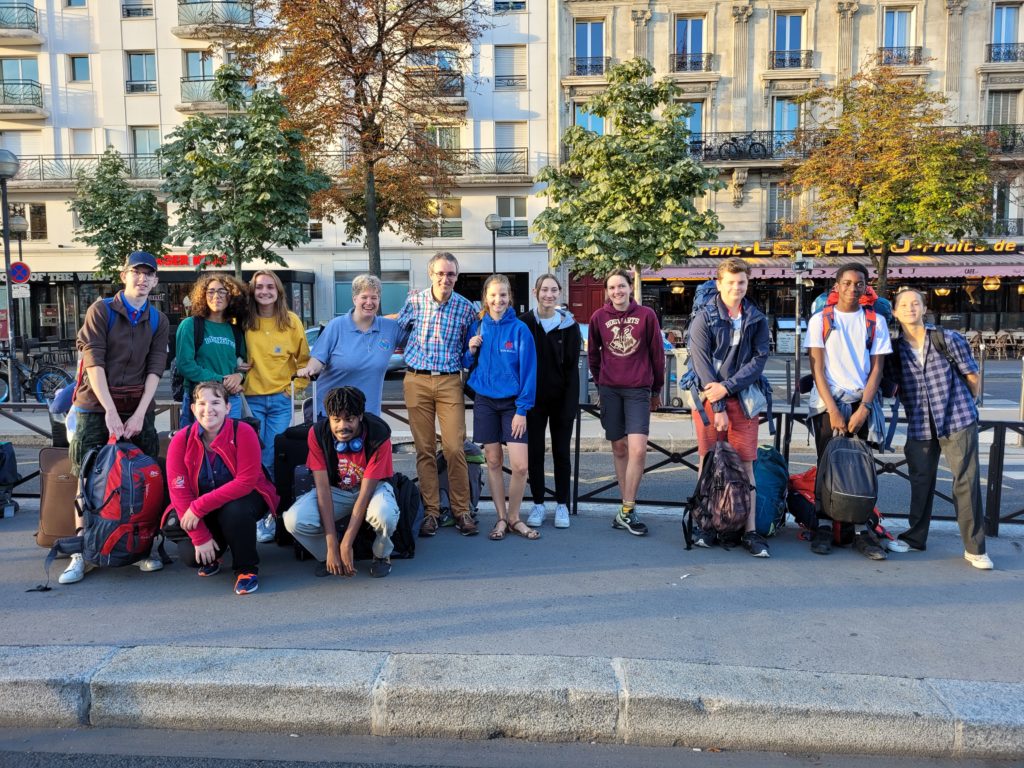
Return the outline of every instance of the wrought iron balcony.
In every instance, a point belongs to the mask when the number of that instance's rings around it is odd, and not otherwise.
[[[487,150],[479,149],[449,150],[456,166],[454,173],[461,175],[523,175],[528,173],[527,149],[522,148]]]
[[[178,23],[183,26],[230,25],[249,25],[253,23],[254,16],[252,3],[202,0],[179,0],[178,7]]]
[[[569,76],[603,76],[610,67],[611,60],[610,57],[571,57],[569,61]]]
[[[965,126],[952,128],[954,130],[977,134],[991,145],[995,153],[1003,155],[1011,155],[1024,154],[1024,125],[1018,124],[1002,124],[998,125]]]
[[[32,80],[3,80],[0,84],[0,105],[9,106],[26,106],[43,107],[42,92],[42,87],[39,82]]]
[[[887,66],[917,66],[922,64],[922,46],[903,46],[901,47],[882,47],[878,48],[879,62]]]
[[[430,96],[449,98],[459,98],[464,96],[464,79],[462,73],[445,70],[424,69],[411,71],[406,73],[412,94],[419,97]]]
[[[0,5],[0,29],[17,29],[38,32],[38,16],[35,7],[29,4],[18,3]]]
[[[1024,236],[1024,219],[1020,218],[997,218],[992,221],[990,225],[986,229],[984,235],[988,237],[1019,237]]]
[[[181,78],[181,96],[182,102],[209,102],[214,101],[212,93],[215,80],[213,76],[190,77],[186,76]]]
[[[773,70],[786,69],[807,69],[813,67],[813,51],[809,50],[781,50],[777,51],[770,51],[769,55],[768,68]]]
[[[154,14],[154,6],[152,2],[137,2],[135,3],[128,3],[122,4],[122,18],[139,18],[152,17]]]
[[[801,132],[799,136],[796,131],[755,131],[751,132],[728,132],[693,134],[690,140],[690,154],[696,160],[703,163],[758,161],[765,160],[785,160],[806,157],[812,149],[822,144],[828,137],[827,131]]]
[[[1005,43],[1001,44],[987,44],[986,61],[992,63],[1001,63],[1024,62],[1024,43]]]
[[[438,221],[427,221],[421,222],[416,226],[416,231],[420,238],[461,238],[463,235],[463,225],[461,220],[442,220]]]
[[[157,82],[154,80],[146,80],[140,81],[130,80],[126,82],[126,93],[132,94],[147,93],[153,93],[157,92]]]
[[[494,0],[493,9],[495,13],[521,12],[526,10],[526,0]]]
[[[525,74],[517,75],[496,75],[494,79],[494,84],[495,90],[521,90],[526,88],[527,82],[527,77]]]
[[[500,238],[505,237],[527,237],[529,229],[528,222],[522,221],[504,221],[501,226],[496,232],[496,236]]]
[[[689,72],[712,71],[712,61],[713,55],[710,53],[678,53],[670,55],[670,72]]]
[[[19,169],[13,181],[53,182],[58,181],[75,181],[81,174],[89,175],[95,172],[102,155],[52,155],[50,156],[19,156]],[[123,155],[122,159],[127,164],[130,179],[161,179],[161,161],[158,155]]]

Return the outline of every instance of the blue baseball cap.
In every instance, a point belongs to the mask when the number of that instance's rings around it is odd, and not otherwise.
[[[157,260],[153,254],[143,251],[137,251],[130,254],[127,263],[128,268],[136,266],[147,266],[155,272],[158,270]]]

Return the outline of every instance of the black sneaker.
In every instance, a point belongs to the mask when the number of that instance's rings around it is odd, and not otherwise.
[[[698,529],[695,532],[695,537],[694,544],[699,547],[706,548],[710,548],[718,544],[718,537],[716,531],[705,531]]]
[[[379,578],[386,577],[391,571],[392,565],[389,559],[384,559],[374,558],[369,570],[370,577]]]
[[[875,534],[870,531],[865,530],[858,535],[854,540],[853,547],[856,551],[868,558],[875,561],[887,560],[886,554]]]
[[[759,534],[755,531],[750,531],[743,534],[741,542],[743,546],[753,557],[766,558],[770,557],[769,547],[764,537]]]
[[[645,536],[648,532],[648,528],[644,523],[640,522],[636,513],[635,509],[628,510],[622,509],[614,518],[612,524],[614,528],[626,530],[631,534],[638,536]]]
[[[819,526],[815,532],[811,544],[810,548],[813,553],[823,555],[831,554],[832,544],[832,531],[830,526]]]

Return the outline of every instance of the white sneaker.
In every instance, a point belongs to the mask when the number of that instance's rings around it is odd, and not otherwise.
[[[59,584],[72,584],[81,581],[84,577],[86,569],[86,564],[82,554],[72,554],[70,563],[58,579]]]
[[[897,538],[889,539],[888,538],[884,540],[884,547],[893,553],[904,553],[910,551],[910,546],[905,542]]]
[[[554,520],[554,527],[556,528],[565,529],[570,527],[570,520],[569,511],[566,505],[562,504],[556,505]]]
[[[542,504],[534,504],[526,522],[529,527],[537,528],[542,526],[546,515],[546,507]]]
[[[964,555],[965,559],[974,567],[981,570],[990,570],[994,569],[994,564],[990,557],[986,554],[982,554],[976,555],[965,552]]]
[[[137,562],[136,565],[142,572],[152,572],[162,570],[164,566],[163,562],[159,558],[149,557]]]
[[[266,516],[257,522],[257,543],[267,543],[273,541],[276,535],[276,519],[272,513],[268,513]]]

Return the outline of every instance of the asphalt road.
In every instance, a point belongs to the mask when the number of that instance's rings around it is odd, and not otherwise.
[[[281,735],[85,728],[74,730],[36,730],[0,729],[0,764],[6,768],[301,768],[321,766],[339,768],[558,768],[821,768],[875,768],[882,763],[889,768],[993,768],[1012,765],[1011,761],[939,759],[833,755],[793,755],[768,753],[692,751],[688,749],[592,744],[546,744],[499,740],[477,742],[363,737],[324,737],[299,734]]]

